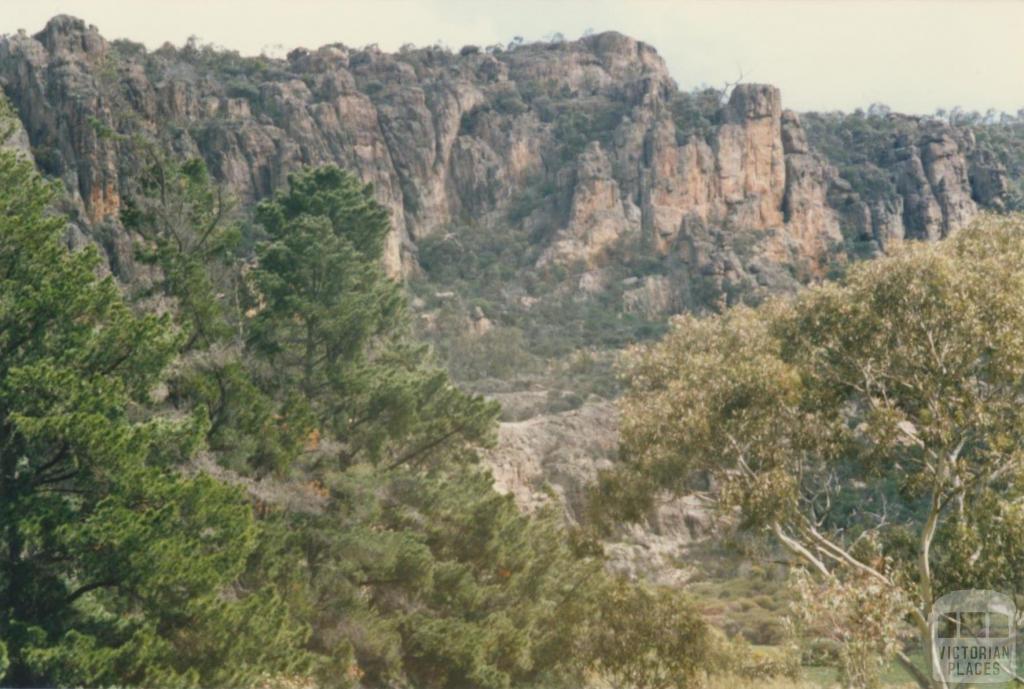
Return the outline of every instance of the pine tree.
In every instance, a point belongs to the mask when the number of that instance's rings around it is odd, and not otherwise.
[[[205,443],[221,464],[243,473],[284,473],[303,447],[304,426],[290,423],[280,405],[288,403],[288,396],[276,402],[253,378],[251,353],[246,351],[244,273],[246,267],[240,218],[229,195],[212,180],[202,159],[177,160],[167,155],[156,142],[140,141],[149,162],[129,193],[121,217],[125,227],[139,235],[136,256],[156,270],[145,288],[135,288],[132,300],[143,308],[165,305],[175,314],[175,323],[183,333],[175,370],[167,379],[169,403],[180,409],[205,409],[211,419]]]
[[[334,458],[340,467],[362,461],[382,462],[392,467],[425,462],[462,444],[490,440],[497,406],[455,389],[444,372],[429,365],[425,347],[411,343],[401,286],[386,276],[380,262],[389,227],[386,211],[373,200],[371,190],[340,169],[328,166],[291,175],[288,189],[258,206],[257,219],[269,237],[257,250],[258,267],[252,273],[260,307],[251,324],[249,346],[267,360],[265,386],[291,392],[284,409],[296,426],[304,426],[307,432],[331,437],[344,445]]]
[[[203,415],[155,415],[149,412],[151,393],[182,341],[165,316],[135,315],[112,278],[97,278],[98,255],[91,247],[71,254],[62,243],[65,219],[47,212],[54,192],[32,169],[9,152],[0,152],[0,637],[5,640],[10,666],[4,683],[15,686],[137,684],[151,686],[183,686],[244,681],[266,670],[287,668],[304,631],[291,623],[272,594],[234,590],[230,599],[223,597],[243,568],[257,538],[250,505],[238,490],[203,476],[187,477],[179,468],[200,443],[207,427]],[[229,624],[238,624],[233,636],[222,636]]]
[[[558,514],[523,516],[509,497],[496,493],[490,474],[476,465],[479,449],[492,439],[497,406],[455,389],[445,373],[434,368],[425,349],[410,342],[403,295],[379,267],[388,219],[367,188],[337,168],[325,167],[292,175],[288,189],[260,205],[256,216],[266,233],[252,276],[258,311],[249,325],[248,345],[257,383],[277,400],[293,428],[303,423],[310,439],[300,469],[326,499],[304,511],[274,510],[266,520],[266,535],[246,577],[252,583],[268,581],[286,596],[288,607],[313,628],[309,649],[320,658],[318,680],[325,685],[405,685],[439,689],[579,685],[590,671],[658,674],[661,667],[672,667],[674,680],[698,665],[704,651],[698,643],[686,658],[671,660],[653,651],[623,663],[598,661],[605,649],[588,640],[607,611],[608,593],[634,590],[603,573],[600,547],[562,527]],[[641,641],[652,610],[663,615],[662,631],[681,634],[671,653],[702,636],[703,626],[694,610],[673,600],[661,608],[656,595],[635,593],[643,604],[615,616],[617,627]]]

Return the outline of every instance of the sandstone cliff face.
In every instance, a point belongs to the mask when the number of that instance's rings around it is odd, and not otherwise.
[[[700,135],[674,122],[672,105],[679,92],[654,48],[619,34],[606,33],[574,41],[483,51],[468,47],[456,55],[437,47],[388,53],[335,45],[291,52],[286,60],[248,59],[191,45],[148,52],[126,41],[107,42],[96,29],[70,17],[56,17],[35,37],[21,33],[0,38],[0,81],[20,115],[40,168],[63,181],[81,211],[80,223],[107,248],[114,271],[130,280],[136,274],[130,239],[118,224],[118,211],[142,160],[138,136],[154,138],[181,154],[202,156],[216,175],[245,202],[271,193],[298,166],[332,162],[353,170],[374,187],[378,199],[390,210],[394,226],[386,260],[395,275],[416,269],[416,242],[469,222],[498,233],[517,223],[547,244],[538,263],[599,267],[610,249],[625,243],[682,261],[704,290],[725,292],[785,282],[776,266],[813,277],[837,250],[844,233],[869,236],[882,247],[894,238],[942,238],[976,213],[976,200],[997,207],[1006,185],[997,166],[972,155],[972,142],[956,131],[933,128],[900,142],[885,165],[898,190],[897,198],[881,202],[860,198],[808,144],[797,115],[784,111],[777,88],[740,84],[714,118],[714,131]],[[511,220],[508,211],[531,189],[540,199]]]
[[[891,243],[907,239],[930,240],[940,239],[968,223],[983,208],[999,211],[1005,209],[1010,189],[1008,172],[993,151],[977,143],[973,129],[967,126],[956,126],[931,118],[906,116],[887,112],[866,118],[862,115],[809,114],[807,118],[811,142],[837,166],[839,174],[829,187],[829,204],[838,212],[844,235],[848,241],[860,246],[859,255],[872,255],[886,249]]]
[[[636,234],[640,224],[640,213],[627,197],[624,202],[622,191],[612,174],[611,163],[598,142],[591,142],[577,160],[571,205],[566,226],[555,234],[555,240],[539,260],[542,265],[549,262],[562,263],[580,259],[585,263],[591,263],[609,248],[618,242]]]

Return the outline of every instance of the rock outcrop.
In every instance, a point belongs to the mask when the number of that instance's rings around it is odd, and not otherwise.
[[[285,60],[246,58],[193,44],[150,51],[127,41],[109,42],[81,20],[59,15],[35,36],[20,33],[0,38],[0,81],[23,121],[37,164],[48,174],[62,179],[78,207],[85,230],[102,241],[116,273],[128,280],[135,275],[130,239],[117,221],[124,197],[143,160],[139,137],[157,140],[182,155],[199,156],[243,202],[271,194],[296,167],[331,162],[350,168],[371,184],[394,224],[386,264],[394,275],[416,269],[416,241],[469,222],[497,233],[516,223],[547,243],[539,263],[599,267],[610,249],[627,243],[688,262],[690,279],[719,292],[774,285],[782,279],[773,264],[789,264],[789,273],[818,274],[846,233],[869,234],[881,246],[893,238],[939,238],[969,220],[979,203],[997,207],[1006,187],[996,164],[972,152],[972,143],[959,134],[936,130],[900,142],[887,165],[901,200],[876,204],[847,193],[836,171],[809,147],[797,116],[784,110],[777,88],[742,83],[711,118],[712,132],[692,132],[673,115],[680,93],[655,49],[620,34],[604,33],[574,41],[452,52],[438,48],[410,49],[393,54],[338,45],[292,51]]]
[[[570,212],[566,227],[556,233],[554,242],[541,257],[540,262],[569,263],[575,261],[591,264],[612,246],[638,232],[640,223],[639,212],[628,198],[624,199],[617,182],[612,174],[611,163],[599,143],[595,141],[590,143],[577,160]]]
[[[494,474],[497,489],[512,495],[519,506],[528,512],[552,504],[561,508],[567,521],[578,524],[584,517],[587,489],[596,478],[598,470],[612,467],[617,453],[617,408],[613,402],[590,400],[577,409],[553,414],[536,413],[523,420],[501,423],[497,447],[485,457]],[[695,572],[692,560],[697,550],[706,547],[712,536],[714,527],[711,509],[699,496],[687,496],[661,504],[644,524],[622,525],[604,544],[610,568],[632,578],[643,578],[667,585],[685,583]],[[530,393],[512,393],[500,397],[507,408],[522,408],[524,400],[510,400],[509,397],[528,397]]]
[[[907,239],[938,240],[964,226],[983,208],[998,211],[1005,210],[1010,193],[1009,172],[988,144],[978,145],[972,126],[956,126],[935,118],[907,116],[881,111],[865,117],[862,112],[849,115],[812,113],[807,115],[811,144],[833,158],[841,173],[829,184],[829,203],[839,214],[844,236],[853,246],[860,246],[857,256],[870,256],[886,250],[891,243]]]
[[[497,487],[514,496],[519,506],[531,511],[557,498],[569,520],[578,521],[584,509],[585,489],[596,477],[599,469],[611,467],[617,451],[618,442],[616,405],[612,402],[602,401],[586,404],[578,409],[555,414],[538,413],[520,421],[502,422],[497,447],[488,456]]]

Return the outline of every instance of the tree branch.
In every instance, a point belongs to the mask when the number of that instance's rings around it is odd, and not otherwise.
[[[932,689],[932,683],[929,677],[915,665],[909,657],[903,651],[897,651],[895,656],[900,665],[911,675],[921,689]]]
[[[69,605],[82,596],[94,590],[111,587],[118,585],[119,581],[112,579],[107,579],[90,583],[82,586],[70,593],[64,601],[64,605]]]
[[[813,555],[810,551],[797,541],[784,533],[781,526],[777,521],[772,524],[772,531],[782,544],[792,553],[805,561],[816,569],[821,574],[827,578],[831,579],[833,575],[821,560]]]
[[[407,463],[440,445],[452,437],[462,432],[468,424],[459,424],[454,428],[418,449],[411,451],[388,466],[386,470],[391,470]]]
[[[805,528],[813,541],[831,555],[837,559],[855,568],[887,585],[892,586],[892,581],[882,573],[876,569],[858,560],[852,556],[842,548],[820,534],[814,527],[807,524]]]

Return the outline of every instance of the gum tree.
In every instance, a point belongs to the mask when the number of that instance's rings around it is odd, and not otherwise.
[[[623,403],[623,447],[628,463],[599,482],[598,503],[640,519],[660,492],[687,493],[699,478],[711,477],[720,506],[736,511],[739,529],[762,533],[787,550],[824,590],[853,590],[869,581],[889,603],[889,616],[907,620],[929,651],[927,622],[935,599],[945,591],[968,587],[988,587],[1021,594],[1024,456],[1024,219],[988,217],[941,244],[908,247],[887,258],[855,266],[843,283],[813,287],[794,299],[734,310],[716,318],[680,317],[662,343],[632,352],[626,371],[630,387]],[[928,674],[914,669],[907,656],[882,638],[872,652],[894,652],[922,686],[931,686]],[[851,685],[870,685],[875,679],[852,672],[846,674]]]

